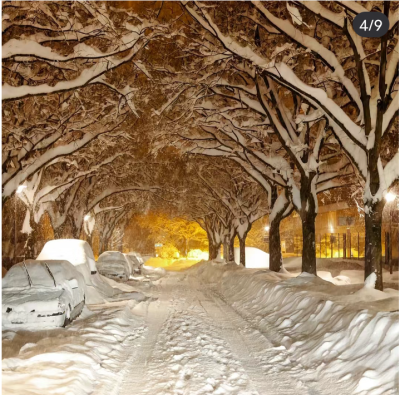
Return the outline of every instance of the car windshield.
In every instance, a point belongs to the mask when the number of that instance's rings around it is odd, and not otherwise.
[[[118,252],[105,252],[99,256],[98,261],[111,260],[124,260],[124,257],[122,253]]]
[[[11,288],[30,287],[29,277],[33,287],[54,287],[54,281],[45,264],[38,262],[31,262],[27,261],[25,267],[23,263],[16,264],[9,270],[7,274],[3,280],[2,285],[3,289],[7,288]]]

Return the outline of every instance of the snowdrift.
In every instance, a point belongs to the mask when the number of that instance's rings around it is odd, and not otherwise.
[[[166,274],[166,270],[163,268],[159,267],[155,267],[147,266],[143,265],[141,269],[142,274],[151,280],[155,281],[165,276]]]
[[[269,254],[257,248],[253,247],[245,247],[245,257],[246,261],[245,268],[269,268]],[[237,265],[241,264],[240,263],[240,248],[236,247],[234,249],[234,260]]]
[[[360,301],[377,301],[384,310],[397,302],[398,310],[398,293],[394,290],[383,292],[364,287],[354,295],[343,295],[347,288],[336,286],[312,275],[304,273],[297,277],[293,277],[289,274],[274,273],[267,270],[256,272],[249,272],[241,268],[232,269],[232,265],[219,265],[217,271],[215,262],[207,262],[192,269],[192,274],[198,275],[205,281],[217,277],[218,291],[225,300],[243,316],[274,340],[277,344],[281,344],[289,351],[292,360],[317,376],[309,379],[318,379],[319,374],[334,377],[338,380],[349,381],[356,394],[369,395],[391,394],[398,385],[399,362],[398,355],[399,317],[398,312],[376,311],[359,307]]]
[[[3,333],[3,350],[2,373],[2,395],[21,394],[34,394],[47,395],[60,393],[77,395],[100,394],[109,394],[123,375],[121,367],[121,361],[128,361],[130,347],[143,336],[145,329],[141,320],[133,314],[127,305],[124,309],[111,309],[98,313],[91,312],[86,306],[82,314],[85,319],[76,321],[67,328],[44,332],[46,336],[38,339],[28,332],[9,332]]]

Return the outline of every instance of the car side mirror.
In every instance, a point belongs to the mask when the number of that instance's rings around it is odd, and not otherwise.
[[[76,279],[73,279],[69,280],[69,285],[70,285],[72,289],[76,289],[79,288],[79,285],[77,280]]]

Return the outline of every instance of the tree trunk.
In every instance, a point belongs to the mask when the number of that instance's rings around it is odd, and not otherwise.
[[[269,268],[271,271],[278,272],[281,270],[283,263],[281,248],[280,231],[280,219],[276,218],[270,223],[269,238],[270,260],[269,264]]]
[[[106,243],[106,239],[104,235],[102,235],[100,236],[99,245],[99,255],[100,255],[107,250],[106,247],[107,249]]]
[[[215,255],[214,248],[214,243],[210,234],[207,231],[208,241],[209,256],[209,260],[215,259],[214,258],[214,253]]]
[[[55,239],[62,239],[63,237],[63,231],[62,226],[61,226],[57,228],[53,228],[54,238]]]
[[[216,254],[215,259],[221,259],[221,247],[222,243],[221,242],[219,243],[215,246]]]
[[[315,223],[316,213],[311,210],[304,210],[301,216],[302,220],[303,245],[302,258],[302,272],[305,272],[316,275],[317,274],[316,267],[316,258],[315,235]]]
[[[223,257],[226,262],[230,261],[229,260],[229,243],[227,237],[224,239],[223,248]]]
[[[213,250],[213,245],[210,241],[209,243],[208,249],[209,255],[209,260],[212,260],[213,258],[214,253]]]
[[[244,266],[245,267],[246,260],[245,255],[245,250],[247,233],[242,237],[239,236],[240,250],[240,264]]]
[[[234,245],[235,235],[232,235],[234,236],[230,238],[228,247],[229,261],[230,262],[234,262]]]
[[[74,222],[72,220],[72,237],[75,239],[80,239],[81,229],[81,227],[76,226]]]
[[[30,222],[31,232],[29,233],[25,243],[23,254],[24,254],[25,259],[36,259],[36,258],[39,253],[40,252],[36,250],[38,247],[38,242],[40,242],[37,237],[39,233],[39,226],[33,219],[33,215],[31,215],[30,220]]]
[[[369,213],[365,215],[365,229],[366,233],[365,248],[365,280],[371,273],[376,273],[377,278],[375,288],[379,290],[383,290],[382,269],[382,264],[381,260],[382,252],[381,236],[382,220],[382,211],[385,203],[381,201],[377,203],[369,205]]]

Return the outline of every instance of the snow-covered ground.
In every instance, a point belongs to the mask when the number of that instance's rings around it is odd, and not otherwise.
[[[113,287],[131,291],[130,285],[143,293],[127,293],[116,295],[106,303],[86,308],[80,318],[67,328],[34,332],[3,332],[3,394],[48,394],[183,395],[209,394],[222,395],[277,395],[282,394],[307,395],[356,394],[370,395],[398,393],[398,311],[398,292],[392,289],[382,293],[358,284],[337,286],[312,276],[272,273],[268,270],[246,269],[217,262],[202,262],[183,272],[167,272],[162,278],[152,281],[123,284],[110,283]]]

